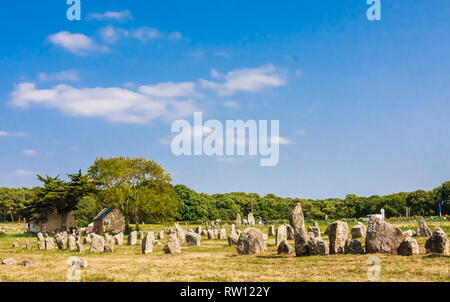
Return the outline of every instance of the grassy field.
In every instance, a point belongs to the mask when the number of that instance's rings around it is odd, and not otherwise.
[[[163,245],[155,247],[153,253],[145,255],[141,254],[140,246],[117,246],[113,253],[96,254],[88,252],[81,254],[65,250],[43,251],[37,250],[37,241],[34,235],[8,231],[6,237],[0,238],[0,260],[12,257],[17,261],[18,265],[0,265],[0,281],[67,281],[67,271],[69,266],[66,262],[70,256],[82,257],[88,261],[88,268],[82,270],[81,281],[112,281],[116,282],[131,281],[184,281],[188,282],[205,281],[245,281],[249,282],[260,281],[288,282],[309,281],[367,281],[367,270],[369,266],[366,262],[370,255],[336,255],[301,257],[277,255],[274,237],[269,237],[268,249],[265,253],[249,256],[239,256],[235,246],[229,247],[226,240],[208,240],[203,237],[201,247],[182,247],[182,253],[178,255],[164,255]],[[381,281],[450,281],[450,256],[425,254],[407,257],[376,254],[381,261]],[[450,222],[428,223],[431,229],[439,225],[449,234]],[[416,223],[398,223],[403,230],[416,228]],[[156,231],[168,226],[145,225],[142,229]],[[24,267],[20,264],[27,259],[32,259],[36,265]],[[416,238],[424,254],[426,238]],[[32,250],[25,250],[25,240],[32,242]],[[19,242],[19,248],[12,249],[13,242]],[[325,231],[326,225],[321,223],[321,232]],[[328,242],[328,237],[323,235],[324,240]],[[260,228],[267,233],[267,227]],[[185,229],[194,227],[183,225]]]

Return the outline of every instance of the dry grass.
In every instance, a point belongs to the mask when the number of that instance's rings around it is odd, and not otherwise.
[[[117,282],[130,281],[184,281],[188,282],[207,281],[273,281],[277,282],[320,281],[367,281],[367,270],[369,266],[366,262],[369,255],[337,255],[302,257],[286,256],[277,255],[273,236],[268,240],[268,251],[259,255],[245,256],[238,255],[235,247],[230,247],[225,240],[207,240],[203,238],[201,247],[184,247],[179,255],[164,255],[162,246],[156,246],[152,254],[142,255],[139,246],[120,246],[111,254],[94,254],[88,252],[81,256],[88,261],[89,267],[82,271],[82,281],[113,281]],[[37,263],[33,266],[25,267],[20,265],[0,266],[0,281],[65,281],[68,267],[66,261],[69,256],[80,256],[79,253],[59,250],[49,251],[39,251],[36,247],[36,239],[23,237],[27,235],[10,234],[5,238],[0,238],[0,259],[14,257],[19,263],[28,258]],[[450,256],[436,255],[421,255],[406,257],[391,255],[376,255],[381,261],[381,281],[449,281]],[[33,245],[33,250],[24,250],[24,242],[27,238]],[[417,238],[423,252],[426,238]],[[13,241],[19,241],[19,248],[12,249]]]

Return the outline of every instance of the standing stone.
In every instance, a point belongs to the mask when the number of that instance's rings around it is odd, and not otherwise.
[[[179,241],[181,245],[185,243],[185,232],[178,223],[175,223],[176,234]]]
[[[38,250],[45,250],[46,248],[46,246],[45,241],[38,241]]]
[[[353,239],[360,238],[365,238],[366,236],[366,230],[367,232],[365,225],[361,224],[356,224],[351,230],[351,234]]]
[[[420,219],[422,220],[419,220],[417,228],[417,236],[422,237],[428,237],[432,236],[432,232],[431,231],[427,225],[425,221],[426,220]]]
[[[243,231],[240,235],[237,244],[237,250],[239,254],[244,255],[252,254],[257,253],[263,252],[267,250],[266,244],[263,238],[263,234],[261,230],[254,228],[250,227]]]
[[[281,225],[277,228],[276,233],[276,239],[275,244],[278,245],[284,240],[287,239],[287,229],[285,225]]]
[[[402,242],[397,249],[397,253],[398,255],[407,256],[416,255],[420,254],[420,251],[419,246],[416,240],[410,237],[406,237]]]
[[[136,245],[137,243],[137,235],[138,235],[137,231],[134,231],[130,233],[127,239],[127,245]]]
[[[42,233],[40,231],[37,235],[38,241],[43,241],[44,239],[44,237]]]
[[[152,252],[153,251],[154,241],[155,240],[153,232],[148,232],[144,238],[143,238],[141,246],[142,248],[142,254],[147,254]]]
[[[233,235],[237,234],[236,231],[236,227],[234,223],[233,225],[232,223],[231,228],[230,234]]]
[[[269,228],[268,232],[268,236],[275,236],[275,227],[274,225],[270,225]]]
[[[416,234],[416,231],[412,230],[408,230],[403,232],[404,237],[411,237],[416,236],[417,232]]]
[[[308,232],[309,233],[313,233],[314,237],[321,238],[320,229],[318,226],[310,226],[307,228]]]
[[[90,236],[88,234],[88,236],[84,238],[83,243],[84,244],[90,244],[92,240]]]
[[[189,246],[200,246],[201,240],[201,236],[197,233],[192,232],[188,232],[187,234],[186,232],[186,241]]]
[[[374,216],[371,216],[368,226],[366,234],[365,247],[366,245],[366,253],[382,253],[395,254],[397,253],[397,249],[403,240],[403,233],[399,228],[395,227],[387,222]]]
[[[68,238],[67,246],[68,250],[72,251],[76,249],[76,240],[75,236],[71,235]]]
[[[208,231],[205,229],[203,229],[201,233],[201,236],[208,236]]]
[[[325,255],[329,254],[329,250],[328,247],[321,237],[315,237],[313,232],[309,239],[307,248],[308,250],[308,254],[311,255]]]
[[[215,239],[215,235],[214,230],[210,229],[207,231],[208,239],[210,240]]]
[[[158,239],[160,240],[164,239],[165,233],[164,235],[164,230],[160,230],[158,233]]]
[[[255,219],[253,213],[249,213],[248,216],[248,223],[250,226],[254,226],[256,224]]]
[[[116,239],[112,236],[107,236],[104,242],[104,252],[108,253],[112,253],[114,251]]]
[[[448,237],[444,231],[440,228],[435,228],[433,233],[431,237],[426,241],[426,245],[425,246],[427,253],[433,253],[448,254],[449,252],[449,244]]]
[[[195,230],[195,233],[200,234],[201,234],[202,228],[201,226],[197,226]]]
[[[345,251],[345,246],[348,235],[348,230],[349,232],[348,226],[346,222],[338,221],[337,221],[330,225],[329,230],[329,253],[332,254],[343,254]]]
[[[292,247],[288,242],[286,239],[283,239],[278,246],[278,251],[277,249],[278,254],[292,254],[294,251]]]
[[[31,250],[31,245],[28,239],[27,241],[26,239],[25,243],[25,247],[27,250]]]
[[[85,252],[85,248],[83,244],[79,241],[76,242],[77,250],[79,253],[83,253]]]
[[[236,217],[236,226],[240,227],[242,223],[241,217],[239,213],[238,213]]]
[[[54,239],[51,237],[47,237],[45,240],[45,249],[48,250],[53,250],[54,248]]]
[[[90,251],[93,252],[104,252],[105,248],[105,242],[104,238],[98,235],[95,235],[92,239],[90,247]]]
[[[214,229],[214,236],[217,237],[218,237],[219,233],[218,229]]]
[[[234,234],[230,234],[228,237],[228,243],[230,246],[234,245],[238,245],[237,244],[239,238],[239,235],[236,233]]]
[[[144,234],[143,231],[138,231],[137,236],[138,240],[142,240],[144,238]]]
[[[167,254],[176,254],[181,252],[181,247],[178,239],[176,235],[172,234],[169,237],[167,242],[164,248],[164,252]]]
[[[364,249],[362,245],[358,240],[354,239],[347,239],[345,245],[345,253],[348,254],[364,254]]]
[[[57,245],[60,250],[68,248],[67,247],[67,237],[60,233],[55,236],[55,240]]]
[[[115,235],[114,234],[115,244],[118,245],[123,245],[124,239],[124,235],[121,231],[121,233],[119,233]]]
[[[294,229],[291,225],[287,224],[285,224],[285,225],[287,229],[287,239],[289,240],[293,240],[294,238]]]
[[[294,230],[295,247],[296,257],[301,256],[308,255],[308,249],[309,237],[305,230],[304,219],[302,208],[300,203],[298,203],[293,210],[292,214],[290,218],[290,223]]]
[[[218,239],[222,240],[226,240],[227,238],[227,234],[225,229],[223,228],[222,228],[219,233],[218,235]]]

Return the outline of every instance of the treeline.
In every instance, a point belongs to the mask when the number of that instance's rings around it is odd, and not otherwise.
[[[241,193],[243,192],[210,195],[196,192],[183,185],[171,185],[171,177],[163,168],[154,162],[141,158],[130,158],[121,157],[105,159],[98,158],[84,175],[80,172],[68,175],[66,180],[56,177],[38,177],[43,186],[32,188],[0,188],[0,220],[14,222],[24,220],[38,222],[43,222],[49,213],[57,212],[63,215],[73,211],[78,226],[87,226],[103,207],[116,207],[124,214],[127,224],[158,223],[176,220],[182,221],[225,220],[234,220],[238,212],[243,217],[252,211],[255,216],[273,220],[287,219],[296,203],[301,201],[306,219],[322,220],[327,215],[328,219],[357,218],[380,212],[383,207],[387,217],[405,217],[406,207],[410,207],[410,216],[434,216],[439,214],[438,202],[447,201],[442,204],[442,215],[449,215],[450,189],[450,181],[430,191],[420,190],[408,193],[398,193],[382,196],[361,197],[351,194],[344,199],[333,198],[329,199],[315,199],[285,198],[270,194],[263,196],[253,193]]]

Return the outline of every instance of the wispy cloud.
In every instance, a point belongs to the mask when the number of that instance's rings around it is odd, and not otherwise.
[[[38,153],[34,150],[30,149],[25,149],[27,150],[23,150],[23,154],[29,156],[33,156],[37,154]]]
[[[118,12],[112,11],[107,11],[104,13],[92,13],[87,16],[87,20],[91,20],[108,21],[113,20],[121,22],[128,21],[133,21],[133,17],[130,11],[129,10],[126,10],[122,11],[116,11]]]
[[[95,42],[89,37],[83,34],[77,33],[71,33],[66,31],[62,31],[55,34],[48,36],[48,40],[53,44],[62,48],[72,53],[79,55],[83,55],[94,52],[101,53],[109,51],[109,48],[99,45]]]
[[[23,132],[12,132],[4,131],[0,130],[0,137],[23,137],[27,136],[27,134]]]
[[[222,76],[224,78],[222,83],[210,81],[202,79],[200,81],[202,87],[216,91],[218,95],[223,96],[232,95],[238,91],[253,92],[257,92],[268,87],[277,87],[285,85],[285,82],[283,78],[276,68],[271,64],[259,68],[249,69],[239,69],[228,72],[226,75]],[[221,74],[216,73],[216,77]]]
[[[36,173],[32,171],[19,169],[14,172],[15,175],[20,176],[32,176],[36,175]]]
[[[76,82],[80,80],[79,76],[78,71],[74,70],[65,70],[67,71],[63,71],[54,73],[38,73],[38,79],[43,82],[56,82],[54,81],[63,82]]]
[[[107,43],[114,43],[126,38],[138,40],[142,42],[146,42],[158,39],[164,39],[173,41],[183,39],[182,33],[178,32],[172,32],[168,33],[162,32],[158,29],[146,26],[132,29],[126,29],[118,27],[112,25],[108,25],[98,30],[99,34],[103,41]]]

